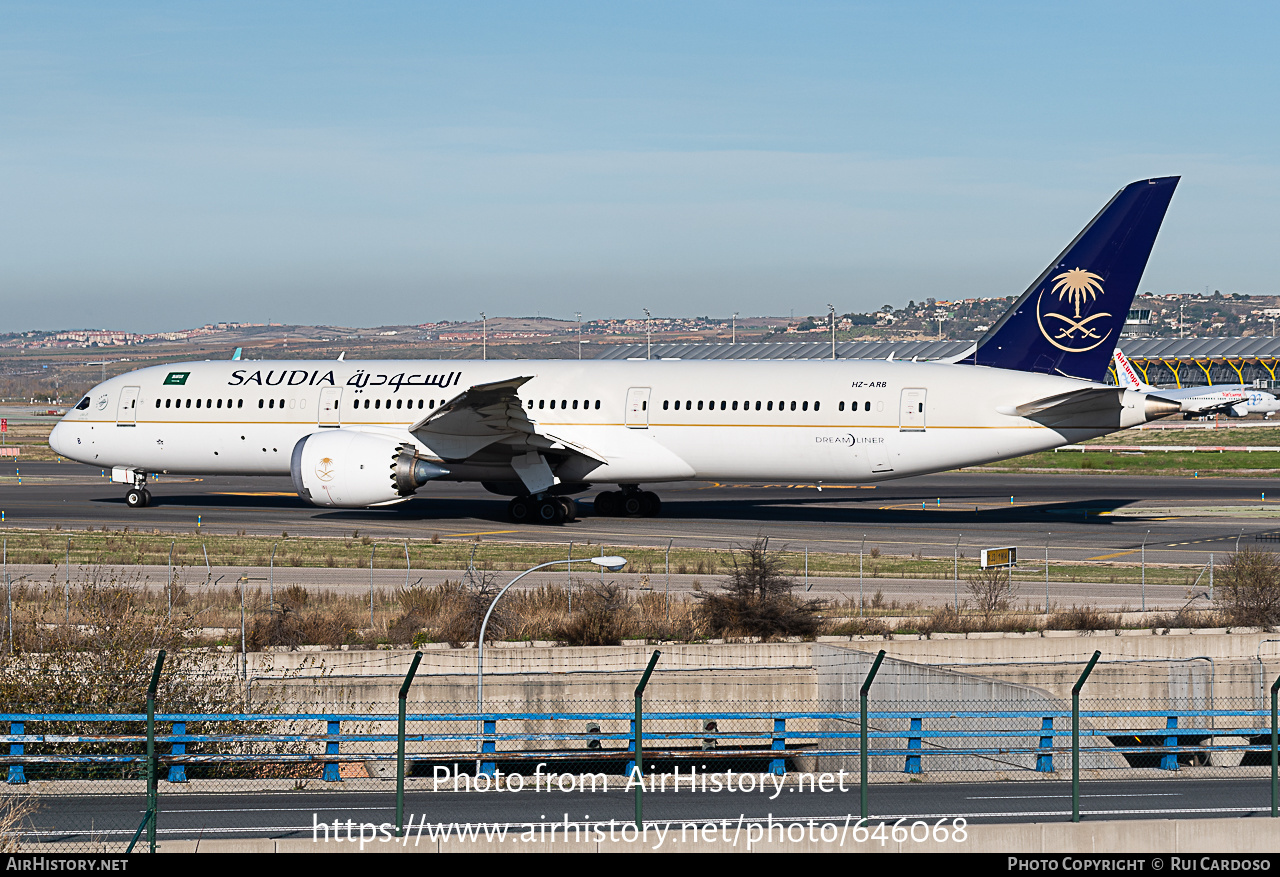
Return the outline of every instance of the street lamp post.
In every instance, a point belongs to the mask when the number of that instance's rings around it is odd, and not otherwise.
[[[578,311],[575,315],[577,320],[578,348],[578,359],[581,360],[582,356],[582,350],[581,346],[582,342],[582,327],[581,322],[582,314]]]
[[[485,312],[481,312],[482,322],[482,360],[487,360],[487,316]]]
[[[731,344],[736,344],[736,319],[739,314],[738,312],[734,312],[731,319]],[[1274,336],[1274,319],[1273,322],[1273,338]]]
[[[478,641],[477,688],[477,721],[482,723],[483,685],[483,655],[485,636],[489,620],[501,597],[520,579],[532,572],[556,565],[567,565],[576,562],[590,562],[610,571],[619,571],[627,562],[625,558],[618,556],[600,556],[585,558],[573,558],[551,561],[529,568],[514,578],[496,595],[484,617]]]
[[[836,360],[836,338],[835,323],[834,319],[835,315],[835,309],[833,305],[829,303],[827,305],[829,312],[831,333],[832,351],[831,358]]]
[[[646,359],[651,359],[651,313],[647,308],[642,310],[646,317],[646,343],[647,347],[646,354]]]

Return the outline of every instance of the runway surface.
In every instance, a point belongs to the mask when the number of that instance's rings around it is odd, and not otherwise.
[[[160,789],[159,837],[163,840],[262,837],[324,839],[325,823],[332,839],[334,820],[340,821],[345,840],[348,820],[354,820],[358,840],[360,823],[394,823],[394,789],[389,782],[365,792],[336,788],[321,790],[315,782],[292,792],[230,791],[215,793],[182,791],[162,782]],[[1004,823],[1070,821],[1071,787],[1068,781],[872,784],[869,791],[872,826],[882,820],[927,820],[930,826],[959,817],[969,822]],[[594,792],[425,792],[408,789],[404,814],[419,828],[424,821],[436,832],[450,823],[511,825],[515,836],[527,824],[573,823],[625,823],[634,819],[634,792],[615,787]],[[740,818],[788,822],[857,823],[860,807],[858,782],[847,776],[831,780],[827,794],[790,785],[780,790],[764,778],[751,776],[753,790],[715,793],[687,790],[646,793],[644,803],[645,820],[680,831],[681,824],[728,821],[731,829]],[[1081,812],[1095,820],[1269,816],[1268,780],[1261,778],[1222,779],[1088,780],[1081,784]],[[84,842],[92,837],[117,842],[129,839],[146,807],[144,796],[45,793],[41,795],[42,807],[33,818],[31,836],[39,841]],[[418,833],[411,827],[409,845]]]
[[[791,551],[870,552],[873,547],[887,554],[950,558],[957,544],[972,557],[978,548],[1018,545],[1023,559],[1043,558],[1046,544],[1054,561],[1094,559],[1137,562],[1144,551],[1148,563],[1198,564],[1244,545],[1280,545],[1263,539],[1280,532],[1280,480],[957,472],[922,476],[874,485],[752,484],[693,482],[651,486],[663,499],[662,515],[656,518],[603,518],[590,515],[589,493],[579,520],[560,527],[510,524],[505,514],[507,500],[472,484],[432,483],[410,502],[388,509],[326,510],[305,505],[294,493],[287,477],[169,478],[152,483],[153,506],[137,511],[125,507],[123,485],[112,484],[98,469],[71,463],[5,463],[0,469],[0,509],[9,528],[136,528],[189,531],[199,518],[204,532],[347,536],[354,530],[379,539],[472,538],[513,541],[600,543],[611,545],[733,547],[762,534]]]

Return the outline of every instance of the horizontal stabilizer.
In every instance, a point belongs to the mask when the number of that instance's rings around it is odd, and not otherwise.
[[[1001,414],[1027,418],[1048,426],[1081,427],[1096,423],[1108,424],[1114,419],[1119,422],[1118,417],[1126,407],[1134,407],[1136,399],[1141,400],[1143,416],[1141,423],[1181,412],[1181,403],[1156,396],[1133,393],[1122,388],[1108,387],[1092,387],[1063,393],[1015,406],[1001,406],[996,409]]]

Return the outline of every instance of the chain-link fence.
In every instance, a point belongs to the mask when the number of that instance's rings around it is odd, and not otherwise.
[[[145,673],[30,665],[25,672],[31,691],[63,692],[34,709],[10,687],[0,745],[7,772],[3,833],[22,844],[117,852],[152,829],[158,839],[304,836],[351,819],[389,827],[455,820],[515,824],[543,818],[552,805],[630,820],[635,784],[643,777],[647,819],[676,820],[789,813],[794,818],[839,812],[872,818],[1061,819],[1182,813],[1271,814],[1276,753],[1272,692],[1280,666],[1261,659],[1136,659],[1102,655],[1090,672],[1076,653],[1057,660],[956,661],[940,653],[901,660],[868,651],[828,644],[668,646],[645,697],[639,726],[634,691],[650,650],[545,650],[535,657],[507,648],[486,653],[483,703],[478,703],[477,655],[466,649],[431,654],[406,686],[413,654],[372,652],[310,657],[294,654],[275,667],[221,667],[175,659],[159,677],[149,733]],[[636,764],[637,734],[643,734],[643,765]],[[148,763],[154,770],[154,798],[149,794]]]

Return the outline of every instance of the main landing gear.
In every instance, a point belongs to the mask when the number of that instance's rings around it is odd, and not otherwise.
[[[537,497],[525,495],[513,498],[509,503],[508,514],[511,520],[516,523],[531,523],[553,525],[560,525],[577,518],[577,503],[569,496],[547,496]]]
[[[578,519],[578,504],[569,496],[540,496],[522,495],[511,499],[508,506],[508,516],[513,522],[558,525]],[[638,485],[621,485],[622,490],[601,492],[595,499],[593,509],[595,515],[605,517],[654,517],[660,514],[662,502],[655,492],[639,490]]]
[[[641,491],[637,485],[621,485],[622,491],[606,491],[599,494],[594,501],[595,514],[602,516],[655,517],[661,512],[661,501],[655,492]]]

